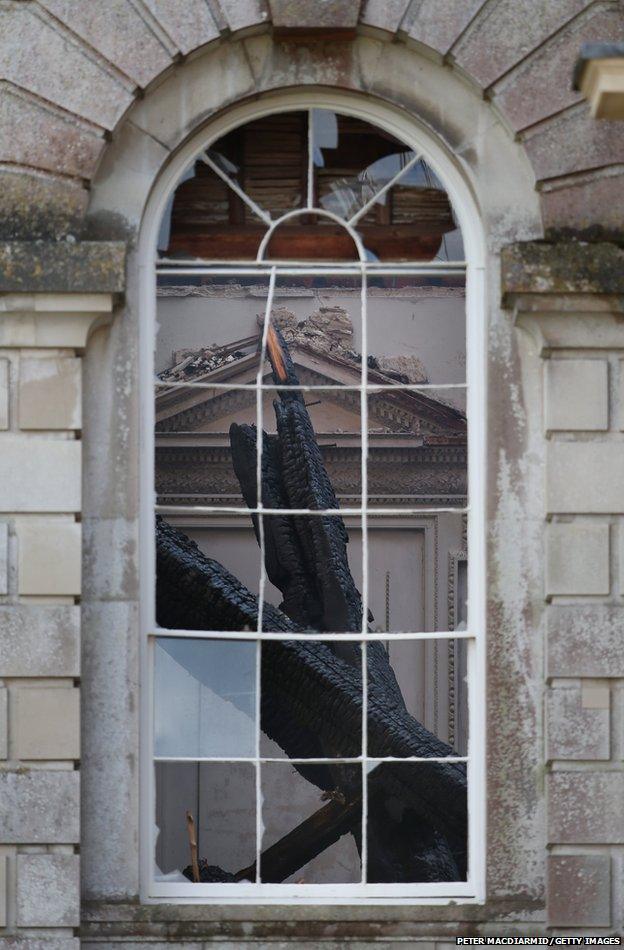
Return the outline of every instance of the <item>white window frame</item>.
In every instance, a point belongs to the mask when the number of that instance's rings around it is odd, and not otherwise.
[[[143,903],[162,902],[247,905],[260,904],[388,904],[439,905],[453,903],[480,903],[485,900],[486,840],[485,649],[485,460],[486,376],[485,243],[478,207],[468,180],[459,163],[416,119],[393,107],[362,96],[323,90],[285,92],[232,108],[192,136],[162,172],[146,206],[138,248],[139,266],[141,425],[140,452],[140,663],[141,667],[140,810],[140,893]],[[470,421],[468,456],[470,565],[468,583],[470,629],[466,631],[431,631],[411,639],[446,639],[460,637],[469,641],[467,664],[471,695],[469,707],[468,824],[469,859],[467,881],[404,885],[396,884],[301,885],[172,883],[153,881],[154,861],[153,702],[150,640],[155,632],[154,603],[155,551],[153,528],[154,500],[154,462],[153,343],[156,325],[156,247],[161,219],[181,173],[204,149],[236,127],[269,113],[322,109],[346,113],[382,128],[406,143],[434,169],[448,193],[462,233],[466,258],[466,354],[467,414]],[[364,275],[366,264],[341,266],[325,265],[334,273],[353,267]],[[247,633],[240,638],[257,640],[259,636]],[[259,251],[259,258],[269,240],[267,235]],[[202,632],[192,631],[186,636],[201,637]],[[402,266],[388,265],[394,273]]]

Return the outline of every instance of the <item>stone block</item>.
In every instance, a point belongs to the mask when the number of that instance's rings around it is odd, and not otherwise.
[[[33,844],[78,843],[80,806],[79,793],[80,772],[73,770],[25,770],[18,772],[0,772],[0,841],[9,844]]]
[[[402,24],[402,29],[413,39],[437,51],[442,55],[446,54],[483,4],[484,0],[445,0],[444,16],[440,15],[439,0],[421,0],[421,4],[412,4]],[[376,0],[371,0],[371,5],[376,5]]]
[[[230,30],[234,32],[260,26],[268,22],[269,16],[266,0],[218,0],[221,10]]]
[[[128,601],[137,598],[139,589],[138,564],[138,526],[136,522],[122,518],[90,518],[82,520],[84,569],[82,587],[82,596],[89,601],[117,600]]]
[[[352,31],[356,28],[362,0],[326,0],[321,4],[310,4],[305,0],[267,0],[273,27],[275,31],[320,30],[347,30]],[[391,1],[383,6],[389,6],[394,0]]]
[[[579,93],[574,90],[571,83],[560,82],[560,77],[572,75],[581,44],[588,41],[616,35],[621,32],[624,21],[623,11],[615,8],[605,9],[598,5],[590,5],[586,11],[556,35],[552,37],[527,60],[522,63],[496,86],[496,104],[516,132],[521,130],[569,107],[580,99]]]
[[[619,360],[618,398],[619,406],[619,430],[624,432],[624,360]]]
[[[75,677],[79,675],[80,660],[79,633],[80,608],[76,606],[43,606],[22,605],[18,606],[0,606],[0,668],[4,677]]]
[[[9,563],[8,540],[8,526],[7,522],[0,522],[0,595],[6,595],[8,591],[8,575]]]
[[[81,509],[81,446],[79,441],[8,437],[3,441],[3,450],[0,454],[0,483],[3,487],[0,504],[4,512],[75,512]]]
[[[220,31],[205,0],[185,0],[184,4],[180,5],[179,0],[145,0],[146,4],[157,19],[177,45],[181,52],[185,54],[219,37]]]
[[[9,360],[5,358],[0,358],[0,430],[6,430],[9,426],[9,395],[10,365]]]
[[[609,525],[589,525],[582,523],[571,524],[549,524],[546,530],[546,565],[545,588],[546,596],[565,595],[607,595],[610,589],[609,560]]]
[[[624,652],[622,648],[622,632],[624,628],[624,608],[591,604],[592,605],[550,606],[547,612],[547,676],[552,677],[624,677]]]
[[[85,178],[92,178],[105,142],[101,134],[61,113],[11,87],[3,87],[0,108],[0,131],[3,143],[3,160],[53,172]]]
[[[460,66],[470,74],[481,87],[488,87],[515,64],[524,58],[588,4],[589,0],[558,0],[557,4],[543,3],[538,0],[529,0],[519,4],[516,0],[500,0],[495,4],[483,4],[484,14],[475,18],[474,22],[454,50],[454,56]]]
[[[17,925],[23,927],[78,927],[80,922],[79,856],[75,854],[47,853],[43,854],[17,854]]]
[[[567,111],[540,124],[522,135],[522,140],[538,180],[567,175],[600,165],[618,164],[624,162],[624,143],[619,122],[613,121],[596,122],[590,115],[589,104],[582,102]]]
[[[0,950],[81,950],[83,944],[80,938],[52,938],[54,937],[40,938],[31,936],[14,936],[6,938],[0,937]]]
[[[0,6],[0,74],[17,86],[27,90],[42,98],[108,129],[113,128],[132,100],[131,84],[122,82],[102,66],[78,44],[70,43],[49,16],[23,4]],[[108,21],[103,30],[104,35],[111,33]],[[81,8],[102,5],[80,4]]]
[[[18,590],[21,595],[79,595],[81,591],[81,525],[75,522],[50,519],[37,519],[27,520],[17,519],[16,524],[18,543]]]
[[[541,192],[541,204],[547,236],[564,228],[570,228],[580,232],[595,226],[598,220],[607,233],[616,231],[621,222],[620,197],[624,190],[624,174],[619,166],[610,166],[579,177],[550,182]]]
[[[399,28],[408,9],[411,5],[411,0],[386,0],[382,5],[376,0],[364,0],[360,17],[360,21],[365,25],[386,31],[392,34],[396,33]]]
[[[45,175],[30,169],[7,166],[3,171],[3,191],[2,195],[3,213],[0,219],[0,239],[3,243],[1,255],[4,259],[0,265],[0,288],[7,284],[15,284],[10,260],[5,251],[7,245],[20,240],[30,242],[32,248],[36,240],[51,240],[61,244],[59,238],[79,229],[88,203],[89,192],[76,180]],[[37,284],[46,280],[46,275],[33,267],[31,262],[27,279],[22,280],[23,287],[30,291],[35,290]],[[0,336],[3,340],[7,336],[3,331]]]
[[[611,923],[611,857],[607,854],[580,854],[576,855],[550,855],[547,860],[547,902],[548,926],[553,927],[609,927]]]
[[[0,687],[0,759],[6,759],[8,754],[8,690],[4,687]]]
[[[608,411],[608,364],[606,360],[577,360],[551,359],[545,362],[545,427],[547,431],[565,430],[569,431],[582,430],[606,430],[609,424]]]
[[[123,291],[125,287],[125,267],[126,245],[118,241],[83,241],[72,243],[61,241],[10,240],[0,243],[0,293],[39,293],[42,297],[29,297],[29,312],[43,312],[49,323],[53,318],[57,323],[53,335],[33,340],[24,334],[19,338],[4,334],[0,339],[1,345],[71,347],[85,347],[89,322],[83,335],[76,337],[73,332],[64,338],[57,336],[58,330],[79,321],[78,315],[87,316],[91,323],[96,313],[101,316],[112,311],[112,301],[109,294]],[[23,298],[13,298],[0,309],[23,316],[24,306],[16,307],[16,301]]]
[[[551,442],[547,448],[547,471],[546,504],[548,513],[575,513],[604,514],[624,512],[624,452],[621,443],[594,442]]]
[[[80,690],[76,688],[52,687],[25,687],[14,690],[12,696],[10,726],[11,756],[23,760],[42,760],[78,759],[80,755]]]
[[[546,746],[547,759],[578,760],[608,760],[610,755],[610,725],[609,692],[608,686],[574,686],[550,689],[546,694],[547,739]]]
[[[0,855],[0,927],[5,927],[7,923],[7,859],[5,854]]]
[[[142,88],[170,65],[172,60],[164,45],[150,28],[136,8],[125,0],[110,0],[105,4],[93,3],[77,4],[71,0],[42,0],[43,5],[56,17],[65,23],[88,44],[96,49],[110,62],[120,69]]]
[[[18,417],[20,429],[43,429],[60,430],[81,428],[81,373],[82,363],[81,359],[65,358],[58,359],[50,358],[36,359],[24,358],[20,362]]]
[[[547,841],[553,844],[624,844],[624,772],[575,772],[555,772],[547,775],[548,818]]]

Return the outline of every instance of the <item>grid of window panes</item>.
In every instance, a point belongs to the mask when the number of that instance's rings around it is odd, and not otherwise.
[[[152,678],[156,884],[217,894],[298,892],[355,895],[416,894],[424,883],[452,887],[467,880],[468,663],[474,635],[467,618],[468,501],[465,276],[461,239],[446,192],[423,158],[383,131],[346,115],[313,110],[273,115],[232,132],[203,152],[179,181],[162,223],[157,271],[157,328],[154,350],[154,467],[157,527],[154,620],[149,632]]]

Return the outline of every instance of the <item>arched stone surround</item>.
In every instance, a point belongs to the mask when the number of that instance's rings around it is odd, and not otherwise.
[[[158,919],[190,939],[198,926],[215,935],[233,925],[237,934],[283,933],[284,920],[293,920],[293,937],[350,932],[349,920],[393,921],[398,936],[435,934],[438,939],[457,932],[457,921],[497,921],[506,915],[539,926],[544,914],[544,812],[541,695],[543,595],[541,433],[535,387],[522,388],[522,373],[536,373],[526,344],[500,306],[499,250],[508,242],[541,237],[542,225],[533,172],[524,150],[474,88],[441,63],[402,43],[387,44],[364,35],[349,43],[286,47],[264,34],[220,43],[173,69],[130,109],[109,143],[92,184],[84,231],[90,236],[125,238],[129,243],[125,300],[110,327],[93,333],[86,355],[84,440],[86,449],[84,527],[86,555],[83,595],[83,677],[84,683],[82,785],[83,805],[82,859],[86,934],[101,934],[106,918],[116,934]],[[261,108],[291,100],[294,106],[304,92],[320,86],[346,105],[372,101],[424,130],[456,169],[479,217],[485,267],[489,453],[487,462],[488,534],[488,902],[484,907],[258,908],[173,907],[159,910],[135,906],[138,889],[138,550],[137,543],[138,343],[140,314],[141,227],[150,198],[174,156],[214,120],[260,97]],[[116,828],[103,818],[112,811],[125,817]]]

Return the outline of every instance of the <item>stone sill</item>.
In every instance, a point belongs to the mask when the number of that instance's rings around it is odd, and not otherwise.
[[[151,939],[169,937],[175,932],[175,939],[258,938],[318,938],[331,936],[340,938],[371,937],[449,936],[478,933],[481,925],[490,926],[499,922],[504,929],[513,921],[521,925],[523,934],[538,935],[546,933],[544,901],[526,897],[492,899],[483,905],[386,905],[368,906],[338,905],[225,905],[88,901],[82,902],[82,939],[129,937]]]
[[[552,243],[533,241],[513,244],[503,248],[501,255],[501,289],[504,303],[518,295],[536,294],[541,295],[624,295],[624,249],[609,243],[586,243],[582,242]]]
[[[0,242],[0,293],[121,293],[125,287],[125,267],[126,245],[122,242],[116,242],[16,241],[12,242]]]

